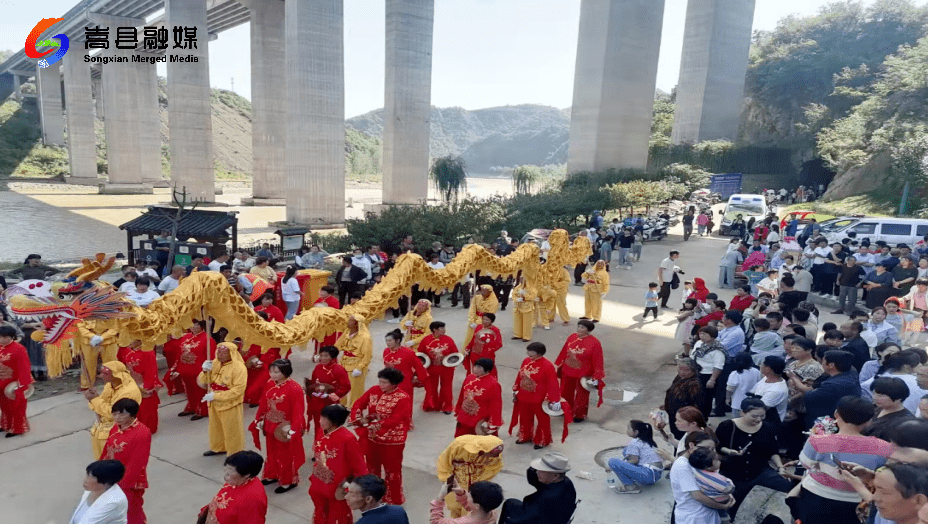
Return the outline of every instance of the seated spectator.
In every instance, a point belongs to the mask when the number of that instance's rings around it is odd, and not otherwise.
[[[168,276],[164,277],[158,287],[159,292],[163,294],[173,291],[177,288],[181,279],[185,277],[186,271],[185,267],[181,265],[176,265],[172,267],[172,271]]]
[[[61,271],[48,265],[41,264],[41,255],[35,254],[29,254],[25,260],[23,265],[7,272],[7,276],[18,276],[23,280],[43,280]]]
[[[840,331],[836,329],[832,329],[824,332],[823,339],[824,344],[830,347],[838,349],[842,348],[844,344],[845,338],[844,334]]]
[[[628,425],[627,435],[633,439],[623,450],[622,458],[609,458],[607,472],[613,472],[617,477],[617,484],[613,489],[618,493],[640,493],[642,485],[652,485],[661,479],[663,468],[663,462],[656,451],[658,447],[653,438],[653,430],[651,424],[638,420],[631,420]]]
[[[121,286],[126,282],[125,276],[129,273],[133,271],[133,267],[127,264],[122,266],[121,271],[121,277],[112,283],[113,287],[117,290],[120,290]]]
[[[253,267],[248,272],[257,276],[273,287],[275,287],[277,283],[277,273],[270,265],[270,259],[264,256],[258,256]]]
[[[800,326],[804,328],[806,337],[816,341],[817,338],[818,328],[814,321],[811,320],[812,316],[811,312],[804,309],[801,306],[794,309],[792,312],[791,324]]]
[[[138,275],[134,270],[130,270],[125,273],[123,278],[124,282],[118,287],[118,291],[127,293],[131,291],[135,291],[136,285],[135,281],[138,277]]]
[[[859,375],[860,382],[863,383],[873,378],[886,372],[885,360],[891,355],[901,352],[902,348],[899,345],[891,343],[884,343],[876,346],[875,351],[876,359],[867,361],[860,370]]]
[[[738,311],[743,312],[750,307],[755,299],[751,293],[751,287],[747,285],[736,288],[736,295],[732,299],[729,305],[729,310]]]
[[[150,288],[151,282],[148,276],[141,276],[135,282],[135,288],[127,293],[127,298],[138,306],[141,307],[147,307],[151,302],[160,297],[160,294],[156,291]]]
[[[204,256],[196,254],[192,258],[191,265],[186,267],[186,274],[189,276],[192,272],[197,271],[208,271],[209,269],[205,262]]]
[[[528,483],[535,488],[536,492],[526,497],[521,501],[514,499],[507,499],[504,504],[498,524],[568,524],[576,508],[576,493],[573,484],[566,474],[570,469],[567,457],[561,453],[550,452],[537,459],[533,460],[527,474]]]
[[[884,363],[877,372],[875,377],[861,382],[862,396],[870,400],[876,400],[871,394],[871,387],[875,380],[882,377],[895,377],[904,382],[908,388],[909,394],[903,400],[904,407],[914,414],[917,410],[919,402],[922,396],[928,392],[919,386],[919,380],[913,373],[920,363],[918,355],[910,349],[890,354],[884,359]]]

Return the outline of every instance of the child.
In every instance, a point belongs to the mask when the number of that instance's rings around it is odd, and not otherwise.
[[[743,272],[744,277],[747,279],[748,283],[751,287],[751,294],[756,296],[758,293],[758,285],[766,276],[763,270],[763,265],[752,265],[749,270]]]
[[[138,276],[137,271],[128,271],[124,276],[125,282],[120,285],[119,290],[121,292],[132,292],[136,291],[136,286],[135,282]]]
[[[759,318],[753,321],[755,333],[753,341],[750,347],[750,351],[752,355],[755,365],[760,365],[767,356],[774,355],[785,359],[786,355],[782,339],[778,333],[770,330],[770,323],[767,319]]]
[[[642,255],[643,241],[643,234],[641,230],[636,230],[634,234],[634,242],[632,246],[631,253],[634,257],[634,261],[640,261]]]
[[[647,318],[649,312],[653,312],[654,319],[656,320],[658,316],[658,290],[660,286],[656,282],[651,282],[649,285],[649,289],[645,294],[645,309],[644,311],[643,320]]]
[[[684,282],[684,288],[682,292],[681,302],[681,306],[685,309],[685,305],[688,298],[694,293],[693,282],[689,280]]]
[[[733,408],[737,412],[738,408],[747,395],[761,379],[761,373],[754,365],[751,355],[742,352],[736,355],[733,360],[734,370],[728,377],[726,386],[727,404]]]
[[[734,484],[730,479],[718,473],[721,463],[718,455],[714,450],[706,448],[696,448],[689,458],[689,463],[693,470],[696,483],[702,493],[713,500],[723,504],[727,503],[733,498]],[[727,510],[718,510],[721,518],[724,520],[728,517]]]
[[[675,338],[683,347],[683,355],[689,355],[691,346],[691,333],[693,330],[696,310],[699,303],[696,298],[688,298],[684,303],[679,315],[677,317],[678,323],[675,334]]]

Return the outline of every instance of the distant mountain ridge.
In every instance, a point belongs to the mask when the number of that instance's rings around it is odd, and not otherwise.
[[[540,105],[525,104],[481,109],[471,111],[458,107],[442,108],[432,107],[431,116],[430,151],[432,158],[451,154],[460,155],[465,159],[470,173],[488,173],[495,167],[512,167],[524,164],[540,165],[565,163],[567,159],[567,146],[569,137],[570,109],[561,109]],[[379,109],[348,119],[347,126],[367,135],[382,138],[384,110]]]

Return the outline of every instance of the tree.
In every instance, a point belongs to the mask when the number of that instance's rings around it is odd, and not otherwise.
[[[430,170],[430,177],[433,183],[440,194],[443,201],[448,202],[456,201],[460,195],[466,192],[467,183],[466,164],[461,156],[448,155],[434,160]]]
[[[173,266],[179,225],[185,217],[195,210],[200,201],[193,201],[191,207],[187,210],[187,196],[185,185],[178,191],[175,184],[172,190],[172,200],[177,209],[173,216],[169,211],[164,211],[164,216],[171,222],[171,232],[167,266]]]
[[[514,168],[511,175],[515,194],[531,194],[533,190],[538,186],[541,181],[542,175],[541,171],[538,166],[522,165]]]

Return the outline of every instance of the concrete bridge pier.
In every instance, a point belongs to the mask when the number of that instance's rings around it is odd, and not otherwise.
[[[145,169],[142,164],[149,158],[143,154],[143,149],[151,144],[143,144],[141,129],[142,123],[139,113],[144,104],[143,99],[146,95],[137,86],[137,64],[127,63],[111,63],[103,66],[103,86],[105,93],[103,99],[106,117],[104,122],[108,167],[108,182],[100,185],[100,194],[153,194],[152,186],[143,182]],[[130,62],[133,50],[110,50],[111,56],[123,56]]]
[[[664,7],[664,0],[582,0],[570,132],[568,174],[583,171],[602,171],[609,168],[646,168],[647,161]]]
[[[212,135],[208,56],[207,8],[205,0],[165,0],[165,18],[167,27],[196,27],[196,49],[173,49],[171,54],[195,57],[197,62],[168,62],[167,69],[172,184],[179,188],[186,188],[187,201],[215,202],[216,193]]]
[[[92,78],[92,90],[93,94],[95,115],[97,119],[101,120],[101,121],[105,119],[103,84],[102,79],[102,72],[99,78]],[[93,70],[92,66],[91,70]]]
[[[384,205],[425,203],[428,195],[431,72],[434,17],[434,0],[386,0],[386,37],[385,106],[383,141],[383,194],[382,201]]]
[[[673,144],[693,143],[708,140],[725,139],[735,141],[737,137],[751,40],[755,0],[688,0],[683,48],[672,136]]]
[[[64,130],[60,61],[45,68],[36,65],[36,80],[38,95],[38,103],[40,114],[43,143],[47,146],[64,146]]]
[[[253,142],[253,175],[252,198],[241,199],[243,204],[260,205],[285,205],[287,196],[286,125],[287,119],[285,33],[285,3],[280,1],[250,0],[243,2],[250,10],[251,45],[252,138]]]
[[[67,119],[67,138],[70,166],[70,176],[66,181],[71,184],[96,186],[99,182],[97,171],[96,152],[96,138],[94,128],[94,114],[90,66],[84,62],[86,51],[75,49],[65,55],[62,61],[64,65],[64,83]]]
[[[162,143],[160,107],[158,97],[158,81],[156,65],[148,63],[131,64],[136,72],[135,88],[138,92],[140,105],[138,109],[140,132],[140,141],[142,149],[142,175],[143,183],[158,187],[169,187],[169,181],[164,178],[162,171]]]
[[[287,0],[285,4],[286,14],[286,91],[289,112],[287,122],[286,149],[287,186],[286,223],[312,226],[339,226],[345,222],[344,125],[344,33],[343,0]]]

